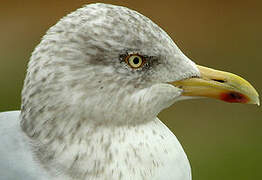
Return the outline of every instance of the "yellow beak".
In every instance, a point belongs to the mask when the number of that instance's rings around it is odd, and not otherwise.
[[[170,83],[184,90],[182,95],[186,96],[207,97],[218,99],[228,102],[233,103],[240,103],[255,104],[259,105],[260,104],[259,100],[259,96],[257,92],[251,84],[244,79],[234,74],[217,70],[197,65],[201,75],[201,77],[192,78],[174,82]]]

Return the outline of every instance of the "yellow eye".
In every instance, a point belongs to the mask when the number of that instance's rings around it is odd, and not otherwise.
[[[141,67],[144,63],[144,61],[143,57],[142,57],[138,55],[135,54],[127,56],[126,61],[127,64],[128,62],[129,66],[131,66],[133,68],[137,68]]]

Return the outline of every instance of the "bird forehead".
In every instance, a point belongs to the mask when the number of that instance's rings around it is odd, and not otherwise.
[[[88,5],[74,12],[70,15],[67,18],[74,22],[81,28],[85,31],[87,36],[92,35],[92,37],[99,36],[99,40],[108,41],[109,44],[115,46],[120,45],[128,47],[136,47],[142,45],[148,47],[152,47],[153,42],[158,42],[158,44],[164,44],[172,42],[168,35],[157,25],[148,18],[141,14],[133,10],[123,7],[113,5],[105,4],[94,4]]]

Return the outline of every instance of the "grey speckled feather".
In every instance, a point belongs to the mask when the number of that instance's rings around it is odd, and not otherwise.
[[[31,56],[22,94],[22,102],[20,118],[21,123],[19,127],[18,112],[0,114],[1,125],[0,134],[0,144],[6,143],[5,148],[1,148],[0,159],[0,172],[4,172],[6,179],[36,179],[61,180],[155,180],[191,180],[191,171],[187,158],[181,146],[171,131],[156,117],[159,112],[173,103],[181,96],[181,90],[166,83],[173,81],[200,75],[194,63],[183,54],[168,35],[148,18],[128,8],[98,3],[85,6],[61,19],[57,24],[50,28]],[[146,62],[141,68],[133,69],[125,62],[124,58],[131,54],[139,54],[144,57]],[[20,155],[20,150],[25,155]],[[8,143],[14,143],[10,147]],[[17,159],[8,158],[12,156]]]

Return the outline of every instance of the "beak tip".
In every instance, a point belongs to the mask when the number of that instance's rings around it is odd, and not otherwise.
[[[249,104],[254,104],[258,106],[260,106],[260,99],[258,95],[252,98],[250,98],[250,100]]]

